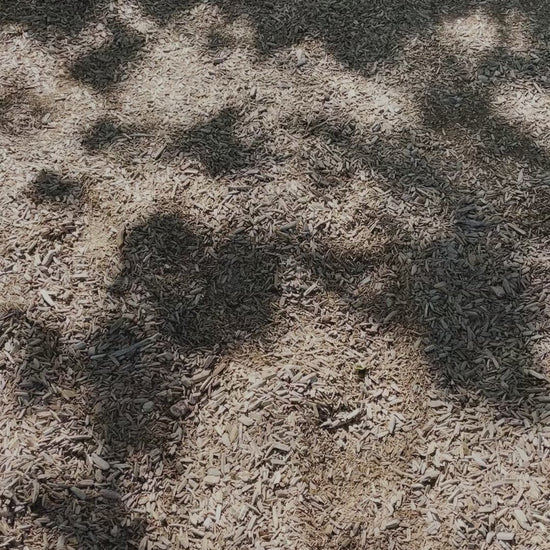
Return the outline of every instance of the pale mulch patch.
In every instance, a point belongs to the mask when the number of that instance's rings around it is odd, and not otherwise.
[[[8,3],[1,17],[0,87],[1,259],[0,536],[4,548],[511,548],[548,548],[548,418],[548,252],[550,164],[548,160],[548,41],[540,2],[504,10],[497,2],[389,3],[200,3],[124,2]]]

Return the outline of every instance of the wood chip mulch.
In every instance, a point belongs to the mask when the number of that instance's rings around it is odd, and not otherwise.
[[[43,549],[494,549],[550,549],[550,300],[550,192],[549,13],[544,2],[440,1],[198,2],[136,1],[36,2],[7,0],[0,12],[0,548]]]

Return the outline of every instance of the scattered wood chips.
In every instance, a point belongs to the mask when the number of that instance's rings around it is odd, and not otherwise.
[[[548,9],[545,2],[426,0],[230,2],[129,1],[37,2],[6,0],[0,12],[0,406],[0,547],[28,549],[449,549],[550,549],[550,340],[549,336],[550,134]]]

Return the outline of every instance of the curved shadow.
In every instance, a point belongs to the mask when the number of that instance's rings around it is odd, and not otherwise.
[[[303,0],[292,2],[264,0],[259,2],[216,0],[216,4],[228,22],[245,16],[256,28],[256,48],[261,55],[270,56],[281,49],[295,45],[307,39],[320,40],[328,51],[345,66],[366,75],[375,73],[378,62],[395,62],[406,42],[415,36],[430,35],[443,20],[467,15],[478,9],[484,9],[498,25],[502,36],[506,36],[504,13],[506,9],[499,0],[445,0],[441,2],[422,0],[413,5],[407,0],[387,0],[375,3],[365,0],[351,4],[345,0],[326,0],[322,2]],[[101,19],[106,7],[105,0],[40,0],[36,2],[8,0],[3,7],[0,23],[21,23],[31,30],[34,36],[44,41],[56,41],[67,36],[77,36],[90,22]],[[105,89],[121,77],[129,60],[136,58],[144,44],[141,38],[127,30],[117,31],[118,25],[115,29],[115,36],[110,44],[86,55],[73,66],[76,77],[100,89]],[[199,2],[195,0],[139,0],[139,6],[147,16],[164,25],[185,14]],[[544,36],[550,16],[539,2],[532,0],[513,5],[525,14],[528,21],[528,31],[533,37]]]
[[[255,333],[269,322],[271,303],[277,299],[278,292],[275,285],[278,258],[272,251],[254,245],[246,236],[237,235],[218,244],[205,233],[191,226],[178,216],[169,214],[160,214],[152,217],[143,224],[132,228],[125,240],[122,253],[122,270],[112,288],[116,294],[138,292],[149,302],[161,322],[164,331],[180,345],[211,348],[232,340],[239,335]]]

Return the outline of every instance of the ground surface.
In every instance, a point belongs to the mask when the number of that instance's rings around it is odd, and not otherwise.
[[[1,0],[0,5],[0,457],[0,547],[60,549],[345,549],[550,548],[550,341],[548,328],[550,245],[550,10],[546,2],[451,0],[280,0],[184,1],[164,0]]]

